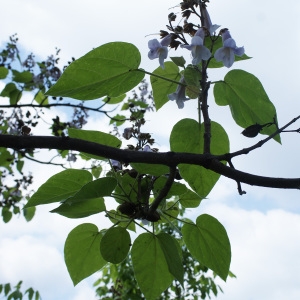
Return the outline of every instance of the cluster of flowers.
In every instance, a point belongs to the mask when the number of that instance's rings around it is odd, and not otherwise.
[[[204,40],[207,33],[212,37],[220,26],[212,23],[205,5],[202,10],[203,23],[203,27],[199,28],[194,34],[189,45],[181,44],[180,47],[191,51],[193,65],[198,65],[202,60],[207,61],[213,56],[211,52],[204,44]],[[235,41],[231,36],[229,31],[227,28],[221,30],[219,34],[222,38],[223,46],[215,51],[214,57],[218,62],[222,62],[226,67],[230,68],[233,64],[235,59],[235,55],[242,56],[245,52],[243,47],[237,47]],[[167,57],[168,53],[168,47],[174,39],[174,34],[171,33],[165,36],[160,43],[157,39],[153,39],[148,42],[148,46],[150,50],[148,54],[150,60],[158,58],[161,67],[164,68],[164,61]],[[176,100],[178,107],[183,109],[185,101],[189,99],[185,97],[185,85],[184,78],[182,77],[175,93],[169,95],[169,100]]]

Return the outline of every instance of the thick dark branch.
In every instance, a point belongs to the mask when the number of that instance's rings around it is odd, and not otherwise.
[[[186,164],[199,165],[232,179],[241,182],[251,185],[276,188],[296,189],[300,189],[300,178],[289,179],[287,178],[278,178],[259,176],[246,173],[230,168],[219,161],[217,156],[206,154],[176,153],[172,152],[160,153],[137,151],[124,150],[86,141],[67,137],[29,136],[0,135],[0,147],[18,149],[39,148],[65,150],[74,150],[113,159],[127,163],[136,162],[154,164],[162,164],[173,168],[179,164]]]

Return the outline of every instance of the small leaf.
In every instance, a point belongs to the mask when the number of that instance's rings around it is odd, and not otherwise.
[[[144,77],[144,73],[137,70],[140,64],[141,58],[139,50],[132,44],[121,42],[111,42],[103,45],[94,49],[82,57],[74,61],[63,73],[55,85],[48,90],[47,95],[68,97],[83,100],[90,100],[100,98],[104,96],[116,97],[125,93],[135,87]]]
[[[176,83],[170,82],[152,75],[150,78],[151,83],[153,91],[153,94],[156,110],[158,110],[165,104],[169,101],[168,94],[170,94],[176,91],[177,85]],[[181,77],[179,73],[179,68],[172,62],[165,62],[165,70],[160,67],[154,70],[154,74],[179,82]]]
[[[34,207],[27,207],[29,208],[24,208],[23,210],[23,214],[27,222],[28,222],[32,220],[35,214],[36,208]]]
[[[48,97],[40,90],[35,94],[34,99],[38,104],[43,105],[48,105]]]
[[[29,71],[24,71],[20,72],[16,70],[12,70],[13,76],[13,81],[21,83],[27,83],[33,80],[33,74]]]
[[[3,207],[2,210],[2,216],[4,223],[8,223],[11,219],[13,214],[12,213],[7,207]]]
[[[102,257],[100,253],[100,243],[102,238],[102,234],[98,232],[98,228],[94,224],[86,223],[87,224],[82,224],[73,229],[69,234],[66,240],[64,248],[64,252],[65,262],[69,273],[74,285],[78,284],[80,281],[98,271],[107,263]]]
[[[141,233],[135,240],[132,247],[131,253],[135,277],[141,290],[145,296],[146,300],[153,300],[160,296],[161,293],[166,290],[171,283],[174,278],[172,274],[170,273],[168,264],[166,260],[164,252],[161,247],[158,238],[154,235],[150,233]]]
[[[197,224],[193,225],[185,223],[182,228],[183,237],[187,247],[194,258],[212,270],[225,281],[228,276],[231,258],[231,249],[229,239],[225,229],[219,221],[210,215],[204,214],[195,219]]]
[[[26,208],[38,205],[45,204],[62,201],[75,194],[84,185],[92,180],[92,176],[90,172],[83,170],[68,169],[61,172],[53,176],[44,183],[32,196],[29,200],[25,207]]]
[[[56,213],[69,218],[82,218],[105,211],[106,208],[104,203],[104,199],[102,198],[94,198],[90,199],[87,199],[84,201],[72,203],[67,202],[62,204],[57,208],[53,210],[49,212]]]
[[[107,230],[104,235],[101,241],[100,245],[100,249],[102,257],[107,261],[112,263],[117,264],[121,262],[125,259],[128,254],[131,245],[131,241],[130,236],[128,232],[125,228],[117,226],[118,227],[113,227]]]
[[[9,72],[10,71],[6,68],[2,66],[0,68],[0,79],[5,79]]]
[[[127,94],[123,94],[117,97],[106,97],[103,99],[103,103],[104,102],[107,104],[117,104],[121,102],[125,99],[126,95]]]
[[[170,57],[170,58],[176,65],[180,67],[184,67],[186,62],[183,56],[179,57]]]

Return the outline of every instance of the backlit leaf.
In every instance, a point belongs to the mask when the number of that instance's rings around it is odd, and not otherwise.
[[[48,90],[47,95],[68,97],[83,100],[90,100],[99,98],[104,96],[115,97],[121,95],[130,90],[140,83],[144,76],[143,72],[137,70],[140,64],[141,58],[139,50],[133,44],[122,42],[111,42],[103,45],[94,49],[82,57],[74,61],[63,73],[55,85]]]

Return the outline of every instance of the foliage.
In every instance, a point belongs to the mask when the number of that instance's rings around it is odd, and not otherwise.
[[[230,275],[231,249],[229,237],[224,227],[215,217],[205,214],[198,215],[193,222],[185,217],[185,208],[196,209],[215,187],[221,175],[236,180],[239,194],[245,194],[240,183],[277,188],[300,188],[300,179],[271,178],[244,173],[234,168],[233,159],[256,149],[272,139],[280,143],[280,134],[300,116],[279,129],[275,108],[257,77],[243,70],[230,70],[222,80],[214,82],[208,80],[208,68],[231,67],[233,63],[249,59],[242,47],[238,47],[225,27],[216,35],[216,25],[212,25],[207,10],[207,0],[196,1],[186,0],[180,3],[185,26],[175,25],[176,15],[172,12],[168,17],[168,31],[161,30],[162,41],[149,40],[149,59],[159,59],[160,67],[151,72],[139,68],[141,55],[138,49],[130,43],[114,42],[101,45],[73,62],[62,73],[57,66],[58,58],[51,56],[44,62],[35,62],[32,54],[22,63],[24,70],[20,72],[11,67],[15,60],[21,62],[14,36],[1,53],[0,77],[7,82],[0,95],[9,99],[9,105],[1,107],[13,108],[10,115],[4,116],[5,112],[1,111],[1,181],[10,173],[18,171],[21,175],[25,159],[35,160],[35,148],[56,149],[59,157],[71,163],[69,168],[63,163],[59,163],[66,169],[51,177],[34,193],[29,195],[24,210],[26,219],[30,220],[36,206],[56,203],[57,207],[51,211],[67,218],[84,218],[94,214],[101,214],[111,221],[110,228],[99,228],[94,224],[84,222],[73,229],[66,239],[64,250],[65,262],[74,285],[89,276],[102,269],[103,278],[97,282],[99,295],[123,298],[124,293],[148,299],[168,299],[173,294],[181,300],[196,294],[204,299],[212,293],[216,296],[219,288],[214,281],[216,275],[225,281]],[[186,101],[193,101],[199,112],[198,120],[184,118],[175,124],[170,134],[170,152],[160,154],[158,149],[153,147],[155,140],[149,132],[144,132],[145,114],[163,107],[170,100],[182,110]],[[229,106],[234,121],[244,129],[242,133],[249,138],[262,134],[268,136],[259,143],[236,152],[230,152],[230,143],[227,133],[218,120],[210,118],[208,92],[212,85],[216,105]],[[3,222],[8,222],[13,215],[20,212],[19,203],[23,199],[22,192],[31,183],[31,177],[24,177],[12,187],[3,184],[1,202]],[[53,137],[37,137],[30,135],[30,128],[36,126],[41,116],[41,111],[57,106],[74,108],[72,120],[68,122],[62,121],[60,116],[53,118],[51,128]],[[107,115],[114,128],[110,133],[82,129],[88,118],[88,112]],[[165,62],[168,47],[189,50],[193,58],[190,65],[181,55]],[[34,93],[34,101],[23,104],[22,97],[25,92]],[[112,105],[120,105],[116,115],[112,116],[103,108]],[[149,92],[147,82],[143,80],[145,74],[149,74],[153,93]],[[74,164],[77,159],[86,164],[84,169]],[[134,276],[137,286],[129,285],[130,276]],[[127,93],[134,88],[139,89],[131,98]],[[23,107],[29,107],[35,111],[35,116],[29,109],[24,116]],[[205,276],[208,268],[214,273],[213,278]],[[116,208],[108,210],[108,204],[114,202]],[[74,102],[65,102],[64,97],[72,97]],[[106,288],[108,283],[114,286],[110,289]],[[195,23],[189,20],[195,16]]]
[[[34,291],[31,287],[29,288],[24,292],[21,291],[22,285],[22,281],[20,281],[12,290],[12,288],[10,283],[2,284],[0,284],[0,295],[1,295],[6,298],[3,299],[12,300],[20,300],[24,299],[33,300],[40,300],[41,298],[38,291]]]

